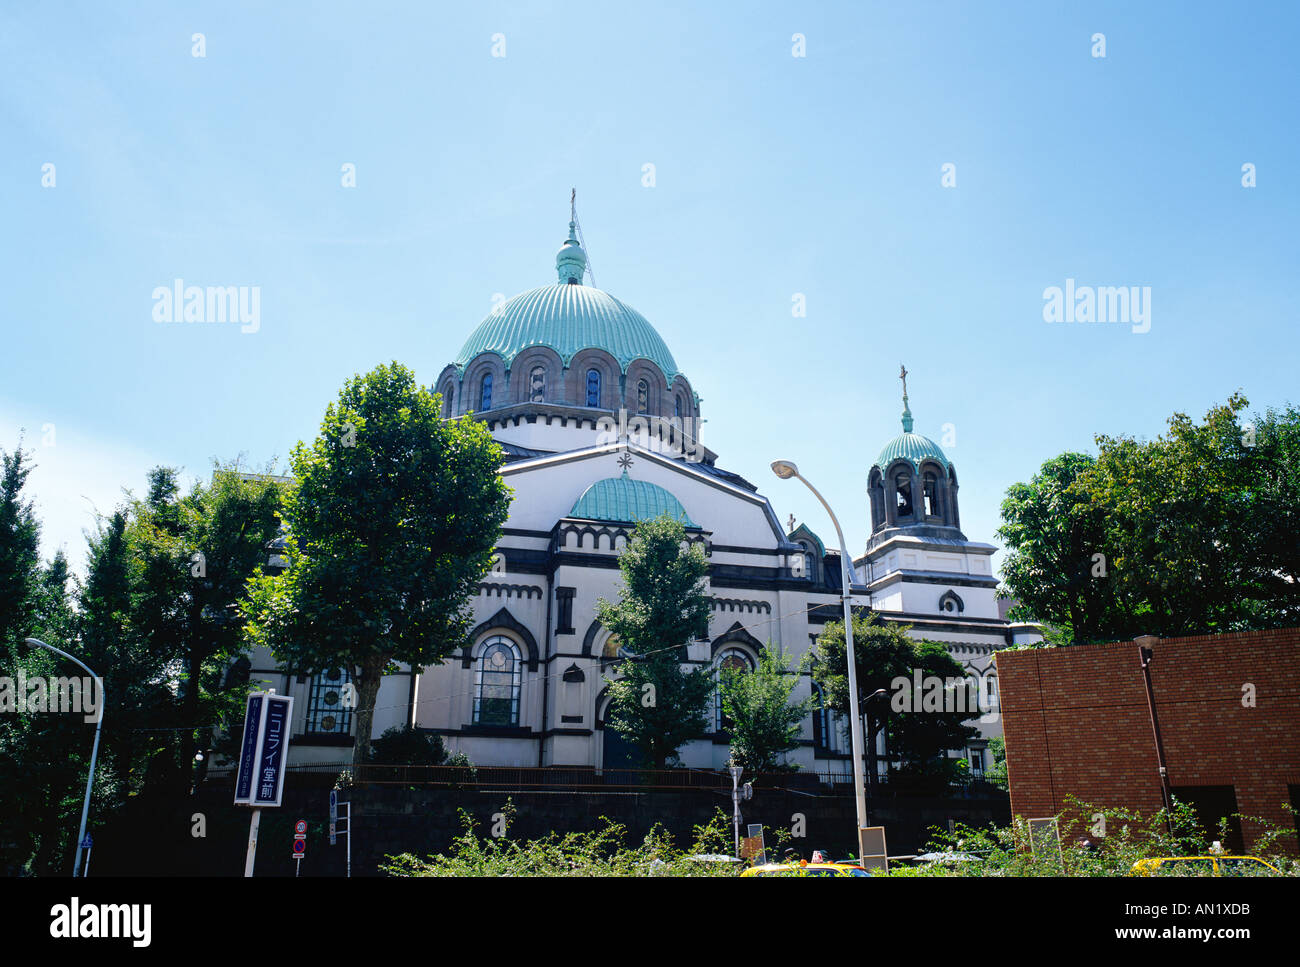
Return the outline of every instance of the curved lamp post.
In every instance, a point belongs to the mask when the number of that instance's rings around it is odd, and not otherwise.
[[[867,817],[863,771],[863,750],[862,727],[859,708],[851,608],[851,580],[854,574],[841,527],[829,504],[809,481],[800,475],[795,464],[789,461],[779,460],[771,464],[772,471],[781,479],[797,478],[816,496],[828,513],[835,528],[840,543],[842,571],[842,597],[845,631],[851,727],[851,740],[858,831],[867,827]],[[857,838],[861,845],[861,832]]]
[[[85,838],[90,800],[104,713],[102,698],[98,714],[90,764],[78,835],[74,862],[73,877],[77,877],[80,872],[83,853],[82,845]],[[98,676],[83,662],[71,655],[38,639],[27,637],[24,642],[29,645],[43,648],[74,662],[86,671],[93,679],[98,680]]]

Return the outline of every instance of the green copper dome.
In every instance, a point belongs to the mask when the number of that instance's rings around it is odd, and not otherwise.
[[[600,348],[615,357],[624,373],[635,359],[646,358],[658,366],[670,384],[678,372],[675,360],[659,333],[639,312],[602,290],[581,284],[587,257],[575,238],[572,222],[569,235],[556,257],[558,283],[529,290],[502,303],[479,324],[464,345],[453,363],[461,369],[482,352],[493,352],[501,356],[508,368],[519,353],[532,346],[545,346],[554,350],[566,366],[581,349]]]
[[[901,459],[909,461],[917,469],[924,460],[933,459],[946,469],[949,465],[946,456],[938,445],[926,437],[912,432],[904,432],[889,442],[882,450],[876,460],[875,465],[885,470],[895,461]]]
[[[574,518],[619,522],[633,522],[659,517],[665,513],[689,527],[696,527],[677,498],[667,490],[650,482],[630,478],[625,471],[622,476],[603,479],[592,484],[576,501],[569,515]]]

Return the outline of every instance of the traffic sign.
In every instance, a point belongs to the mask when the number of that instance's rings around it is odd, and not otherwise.
[[[299,834],[305,834],[307,831],[307,822],[304,820],[298,820],[295,826],[295,832]]]
[[[295,839],[293,846],[293,853],[295,857],[299,857],[305,854],[305,850],[306,844],[304,839]]]
[[[329,825],[329,842],[331,846],[336,845],[337,832],[336,829],[336,822],[331,822]]]
[[[93,846],[93,842],[92,837],[88,832],[80,843],[82,849],[90,850]]]

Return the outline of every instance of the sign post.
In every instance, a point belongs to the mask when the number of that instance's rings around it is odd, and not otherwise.
[[[293,847],[293,857],[296,862],[295,877],[300,876],[301,862],[305,854],[307,825],[306,821],[301,819],[295,824],[295,829]]]
[[[249,841],[245,867],[245,877],[253,876],[261,808],[281,806],[294,698],[275,694],[274,690],[252,693],[248,696],[235,790],[234,804],[251,806]]]

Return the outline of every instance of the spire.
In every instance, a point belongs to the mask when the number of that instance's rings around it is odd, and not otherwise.
[[[576,219],[576,188],[571,193],[571,216],[568,237],[557,254],[556,265],[559,284],[581,284],[587,265],[586,255],[578,239]]]
[[[577,237],[577,209],[575,203],[577,189],[569,192],[569,236],[555,256],[555,273],[559,278],[560,285],[582,286],[582,276],[586,271],[586,252],[582,251],[582,244]]]
[[[904,407],[902,415],[902,426],[905,433],[911,433],[913,429],[913,419],[908,402],[908,397],[906,383],[907,370],[900,362],[900,376],[903,386],[903,399]]]

